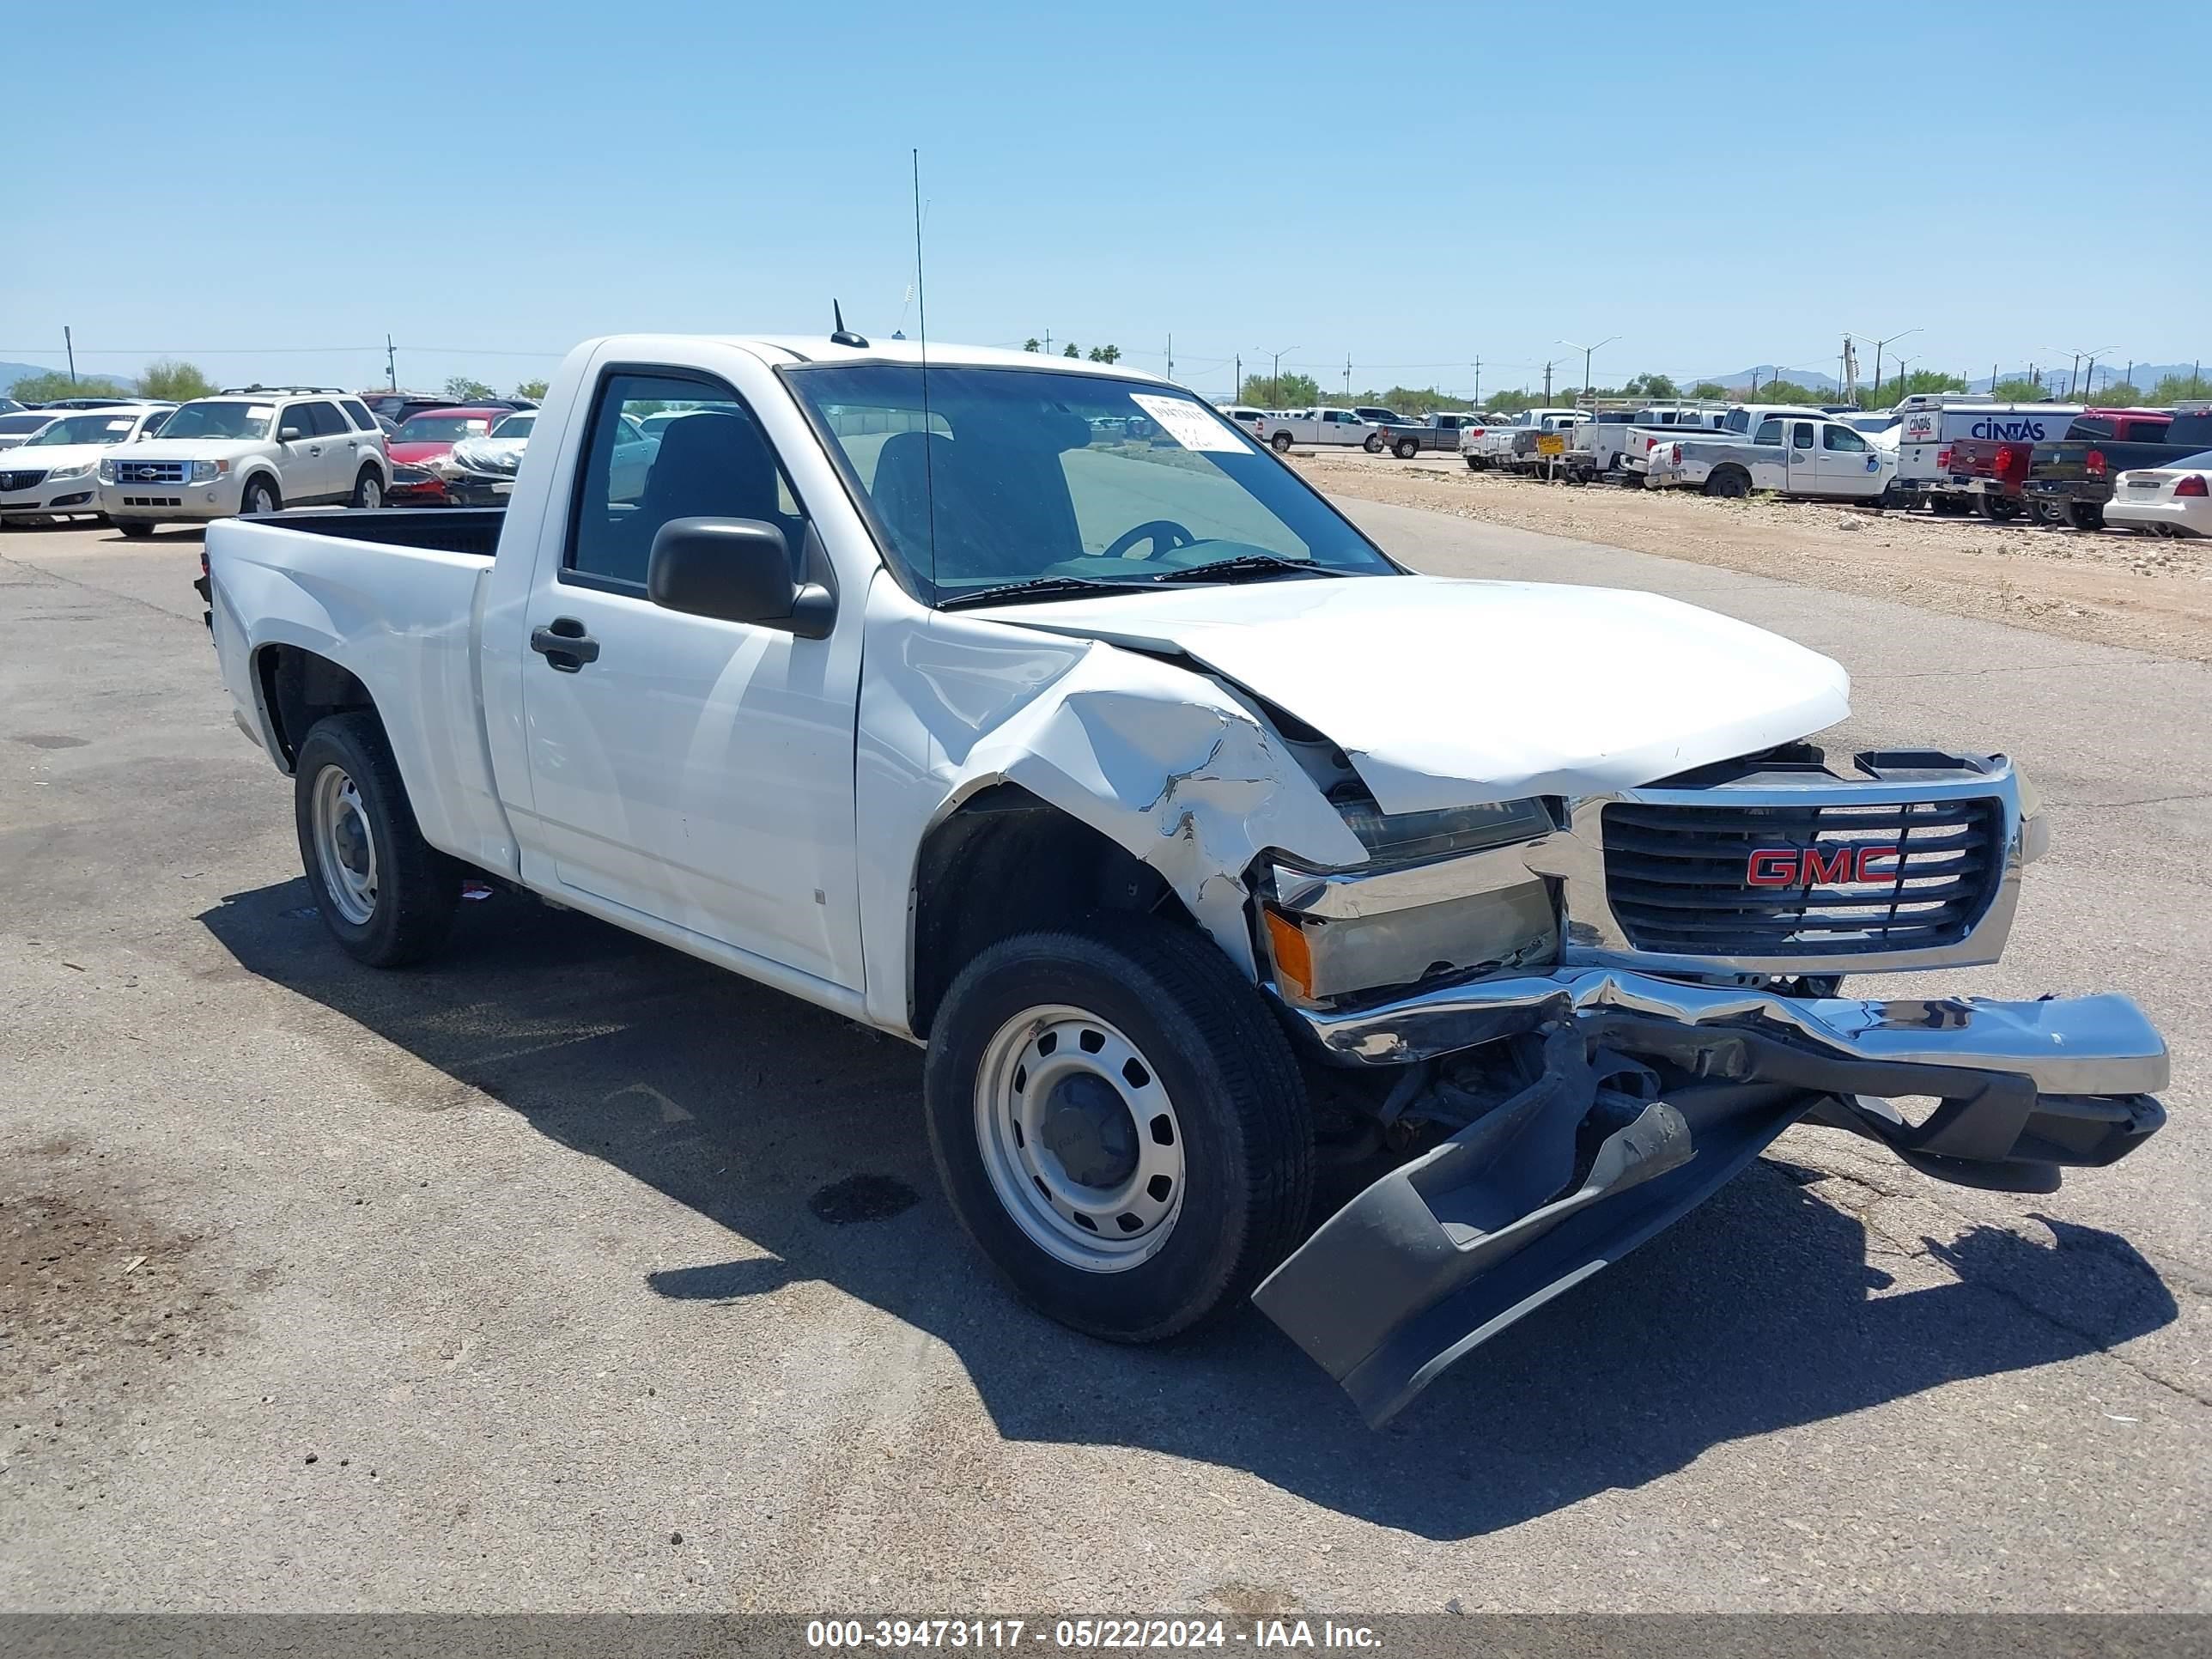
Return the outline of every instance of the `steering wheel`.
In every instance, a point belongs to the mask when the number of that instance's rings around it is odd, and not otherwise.
[[[1132,548],[1140,541],[1149,541],[1152,550],[1143,556],[1147,560],[1158,557],[1162,553],[1193,544],[1198,539],[1188,528],[1177,522],[1162,519],[1139,524],[1118,537],[1098,556],[1106,558],[1127,557]]]

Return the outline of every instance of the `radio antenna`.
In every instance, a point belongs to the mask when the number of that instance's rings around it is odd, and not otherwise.
[[[928,391],[926,292],[923,267],[923,221],[919,184],[919,147],[911,149],[913,198],[916,254],[915,291],[920,359],[921,396],[923,418],[922,444],[925,473],[925,501],[928,537],[931,585],[936,586],[936,553],[934,536],[933,441]]]

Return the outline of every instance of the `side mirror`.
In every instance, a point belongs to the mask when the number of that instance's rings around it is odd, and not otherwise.
[[[289,443],[301,441],[305,435],[302,428],[295,425],[285,425],[279,430],[278,438],[279,442]]]
[[[805,638],[826,638],[835,617],[835,599],[822,585],[793,581],[789,551],[782,530],[764,521],[698,517],[671,520],[656,532],[648,557],[647,590],[653,602],[678,612],[779,629]]]

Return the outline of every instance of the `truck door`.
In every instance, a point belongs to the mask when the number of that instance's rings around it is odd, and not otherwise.
[[[1796,420],[1790,422],[1790,441],[1786,454],[1787,480],[1784,488],[1790,493],[1810,494],[1818,492],[1816,443],[1814,421]]]
[[[674,518],[704,517],[764,521],[782,530],[798,570],[805,570],[811,522],[748,403],[732,386],[689,369],[609,368],[599,380],[567,507],[567,526],[546,535],[526,606],[522,676],[526,746],[538,835],[533,881],[594,898],[851,989],[860,985],[853,787],[860,606],[847,605],[830,638],[808,641],[785,630],[684,614],[656,605],[646,593],[647,561],[656,531]],[[660,427],[641,483],[631,477],[642,416],[673,407],[688,410]]]
[[[1829,495],[1866,497],[1879,495],[1887,482],[1882,472],[1880,455],[1861,434],[1837,422],[1820,422],[1820,444],[1814,465],[1820,493]]]

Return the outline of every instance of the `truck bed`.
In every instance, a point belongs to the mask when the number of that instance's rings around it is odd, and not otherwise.
[[[313,534],[490,559],[495,554],[505,510],[504,507],[421,508],[395,507],[361,510],[301,509],[265,515],[254,521]]]

